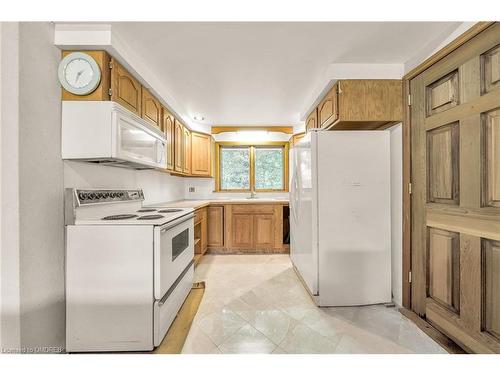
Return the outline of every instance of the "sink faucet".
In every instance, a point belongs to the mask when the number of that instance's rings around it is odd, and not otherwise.
[[[250,197],[248,198],[252,199],[256,198],[256,194],[253,188],[250,193]]]

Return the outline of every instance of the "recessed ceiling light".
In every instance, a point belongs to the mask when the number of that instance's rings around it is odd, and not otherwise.
[[[195,115],[194,118],[195,121],[203,121],[205,118],[203,116],[199,115]]]

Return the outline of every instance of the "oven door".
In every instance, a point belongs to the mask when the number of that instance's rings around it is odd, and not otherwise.
[[[160,227],[155,227],[154,232],[154,296],[156,300],[160,300],[165,294],[194,258],[194,214],[190,213]]]

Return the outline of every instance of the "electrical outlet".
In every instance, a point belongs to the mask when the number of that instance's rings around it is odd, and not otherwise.
[[[195,191],[195,187],[189,187],[189,191],[190,193],[194,193]]]

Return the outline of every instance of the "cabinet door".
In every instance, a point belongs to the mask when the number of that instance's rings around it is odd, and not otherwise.
[[[184,128],[182,124],[175,118],[174,137],[174,171],[183,173],[184,168]]]
[[[185,128],[184,129],[184,166],[183,171],[186,175],[191,173],[191,133],[189,129]]]
[[[337,83],[325,96],[318,106],[317,109],[317,118],[318,127],[326,127],[334,123],[338,118],[338,106]]]
[[[232,213],[231,218],[231,248],[249,249],[253,249],[254,245],[254,233],[253,214],[241,213]]]
[[[306,131],[310,131],[309,130],[314,128],[318,128],[318,112],[316,107],[309,115],[306,120]],[[294,138],[294,142],[295,144],[295,140]]]
[[[224,206],[208,206],[208,246],[213,247],[224,247]]]
[[[205,253],[207,249],[208,241],[208,234],[207,215],[207,210],[208,209],[204,208],[204,214],[201,223],[201,249],[202,253]]]
[[[113,58],[111,61],[112,70],[111,86],[111,100],[118,103],[138,115],[141,116],[141,101],[142,97],[141,88],[141,84],[124,68]]]
[[[269,249],[274,247],[275,228],[274,215],[272,214],[253,214],[254,238],[254,247],[257,249]]]
[[[211,138],[209,135],[193,132],[191,134],[191,145],[192,151],[191,153],[192,157],[191,164],[191,174],[199,176],[209,176],[211,167]]]
[[[142,87],[142,118],[147,120],[152,123],[156,127],[161,129],[161,106],[159,102],[146,88]]]
[[[174,116],[165,109],[163,109],[163,130],[165,134],[165,137],[167,141],[167,148],[166,153],[167,169],[169,170],[174,170],[174,154],[175,144],[174,139],[175,129],[175,120]]]

